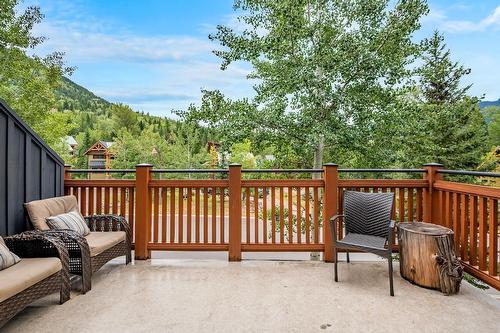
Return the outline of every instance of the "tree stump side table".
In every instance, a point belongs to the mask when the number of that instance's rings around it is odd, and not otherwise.
[[[433,224],[421,222],[415,222],[411,223],[398,223],[398,236],[400,260],[400,273],[402,277],[413,283],[424,287],[441,290],[446,295],[454,294],[458,293],[463,275],[463,267],[455,255],[453,238],[454,234],[452,230],[445,227]]]

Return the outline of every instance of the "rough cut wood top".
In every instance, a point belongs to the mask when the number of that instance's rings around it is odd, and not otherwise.
[[[413,222],[411,223],[399,223],[398,228],[409,232],[434,236],[453,234],[452,230],[443,226],[422,222]]]

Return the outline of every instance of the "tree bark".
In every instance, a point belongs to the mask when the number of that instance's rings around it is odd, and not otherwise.
[[[321,169],[323,166],[323,161],[324,145],[324,137],[323,135],[319,135],[318,139],[318,143],[315,149],[314,154],[314,164],[313,168],[316,169]],[[311,252],[310,255],[310,259],[312,260],[316,260],[316,261],[320,259],[320,253],[318,252]],[[312,179],[320,179],[322,178],[322,174],[320,173],[313,173],[312,175]]]
[[[460,262],[455,256],[453,244],[453,231],[447,228],[437,225],[420,222],[402,223],[398,225],[398,234],[400,257],[400,270],[401,276],[413,283],[429,288],[441,290],[446,295],[454,294],[458,293],[463,275],[463,268]]]
[[[313,168],[316,169],[321,169],[323,165],[323,157],[325,144],[324,143],[324,137],[323,135],[319,135],[318,140],[318,142],[314,152],[314,164]],[[314,173],[312,176],[313,179],[321,179],[322,175],[319,173]]]

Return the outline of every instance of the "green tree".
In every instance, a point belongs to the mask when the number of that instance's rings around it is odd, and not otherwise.
[[[418,101],[408,108],[409,114],[405,117],[407,128],[402,145],[407,147],[402,157],[406,164],[416,165],[430,161],[442,163],[448,168],[463,169],[475,169],[480,163],[483,156],[489,148],[485,121],[480,111],[477,98],[467,96],[470,85],[463,86],[462,82],[465,76],[469,74],[470,70],[451,60],[451,52],[447,48],[443,38],[438,32],[434,32],[433,36],[424,42],[423,64],[417,71],[420,79],[414,97]]]
[[[158,133],[154,132],[152,127],[149,127],[142,132],[140,136],[133,136],[129,131],[122,131],[115,140],[115,144],[111,147],[114,157],[112,164],[112,168],[131,168],[140,163],[150,163],[159,168],[164,168],[166,165],[165,158],[168,148],[168,144]]]
[[[483,109],[483,113],[485,117],[486,123],[487,121],[488,130],[489,142],[491,146],[500,146],[500,106],[491,106]]]
[[[138,118],[137,113],[132,110],[129,106],[119,103],[117,104],[113,104],[110,109],[115,128],[115,133],[118,133],[119,131],[124,129],[130,133],[137,134],[139,129],[138,124]]]
[[[483,156],[489,148],[487,137],[486,125],[477,105],[477,100],[473,98],[465,98],[461,101],[451,104],[425,104],[415,105],[419,113],[415,112],[413,120],[409,122],[409,133],[405,137],[406,143],[401,143],[407,148],[402,156],[407,165],[417,166],[430,161],[444,164],[446,168],[455,169],[476,169],[480,163]]]
[[[38,7],[30,6],[21,13],[17,13],[16,6],[20,4],[18,0],[1,0],[0,5],[0,95],[20,116],[30,126],[47,142],[60,153],[64,153],[65,149],[61,143],[62,138],[67,134],[66,126],[69,117],[51,112],[56,109],[55,88],[59,85],[62,74],[70,74],[73,69],[64,66],[63,53],[55,52],[43,58],[33,55],[28,57],[27,50],[32,49],[44,41],[43,37],[32,35],[32,28],[43,20],[43,15]]]
[[[248,139],[243,142],[233,144],[231,148],[231,156],[230,161],[233,163],[237,163],[241,164],[243,169],[251,169],[256,167],[256,159],[252,151],[251,147],[251,143]]]
[[[445,43],[444,38],[438,31],[434,31],[432,37],[424,40],[422,44],[425,51],[422,56],[423,64],[418,71],[422,96],[425,102],[431,104],[453,103],[461,101],[466,96],[468,91],[472,85],[471,84],[463,86],[462,81],[465,76],[470,74],[471,70],[458,63],[451,60],[451,52]]]
[[[243,112],[237,113],[224,107],[217,110],[230,113],[223,118],[232,120],[236,131],[245,131],[237,125],[249,125],[252,131],[263,134],[274,143],[294,145],[308,164],[317,167],[321,166],[325,149],[337,151],[352,144],[353,140],[365,140],[360,136],[355,136],[356,129],[364,125],[373,114],[383,112],[409,74],[408,67],[418,53],[418,47],[412,40],[412,33],[419,28],[419,18],[429,10],[423,0],[398,1],[393,5],[388,0],[358,1],[331,0],[319,1],[293,0],[280,1],[268,0],[236,0],[234,5],[239,21],[244,27],[243,31],[238,31],[225,26],[218,26],[218,31],[209,39],[219,41],[223,48],[213,52],[222,59],[222,70],[237,61],[248,61],[255,69],[249,78],[256,79],[256,107],[243,106]]]

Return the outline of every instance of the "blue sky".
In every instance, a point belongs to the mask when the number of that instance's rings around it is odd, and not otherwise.
[[[26,0],[23,5],[39,5],[46,17],[35,29],[37,33],[48,37],[47,41],[35,50],[39,55],[56,50],[66,52],[67,63],[78,68],[71,79],[109,101],[127,103],[136,110],[158,115],[171,116],[171,109],[184,109],[191,103],[198,104],[201,96],[200,89],[219,89],[230,98],[253,97],[252,83],[245,78],[252,69],[245,63],[235,63],[226,71],[219,71],[220,60],[210,52],[218,46],[208,40],[207,36],[218,23],[237,27],[231,0],[151,1],[62,0]],[[489,100],[500,99],[500,1],[441,1],[433,0],[429,2],[431,13],[422,20],[423,28],[414,37],[422,38],[430,35],[434,28],[443,32],[453,57],[473,70],[467,82],[473,84],[471,93]]]

